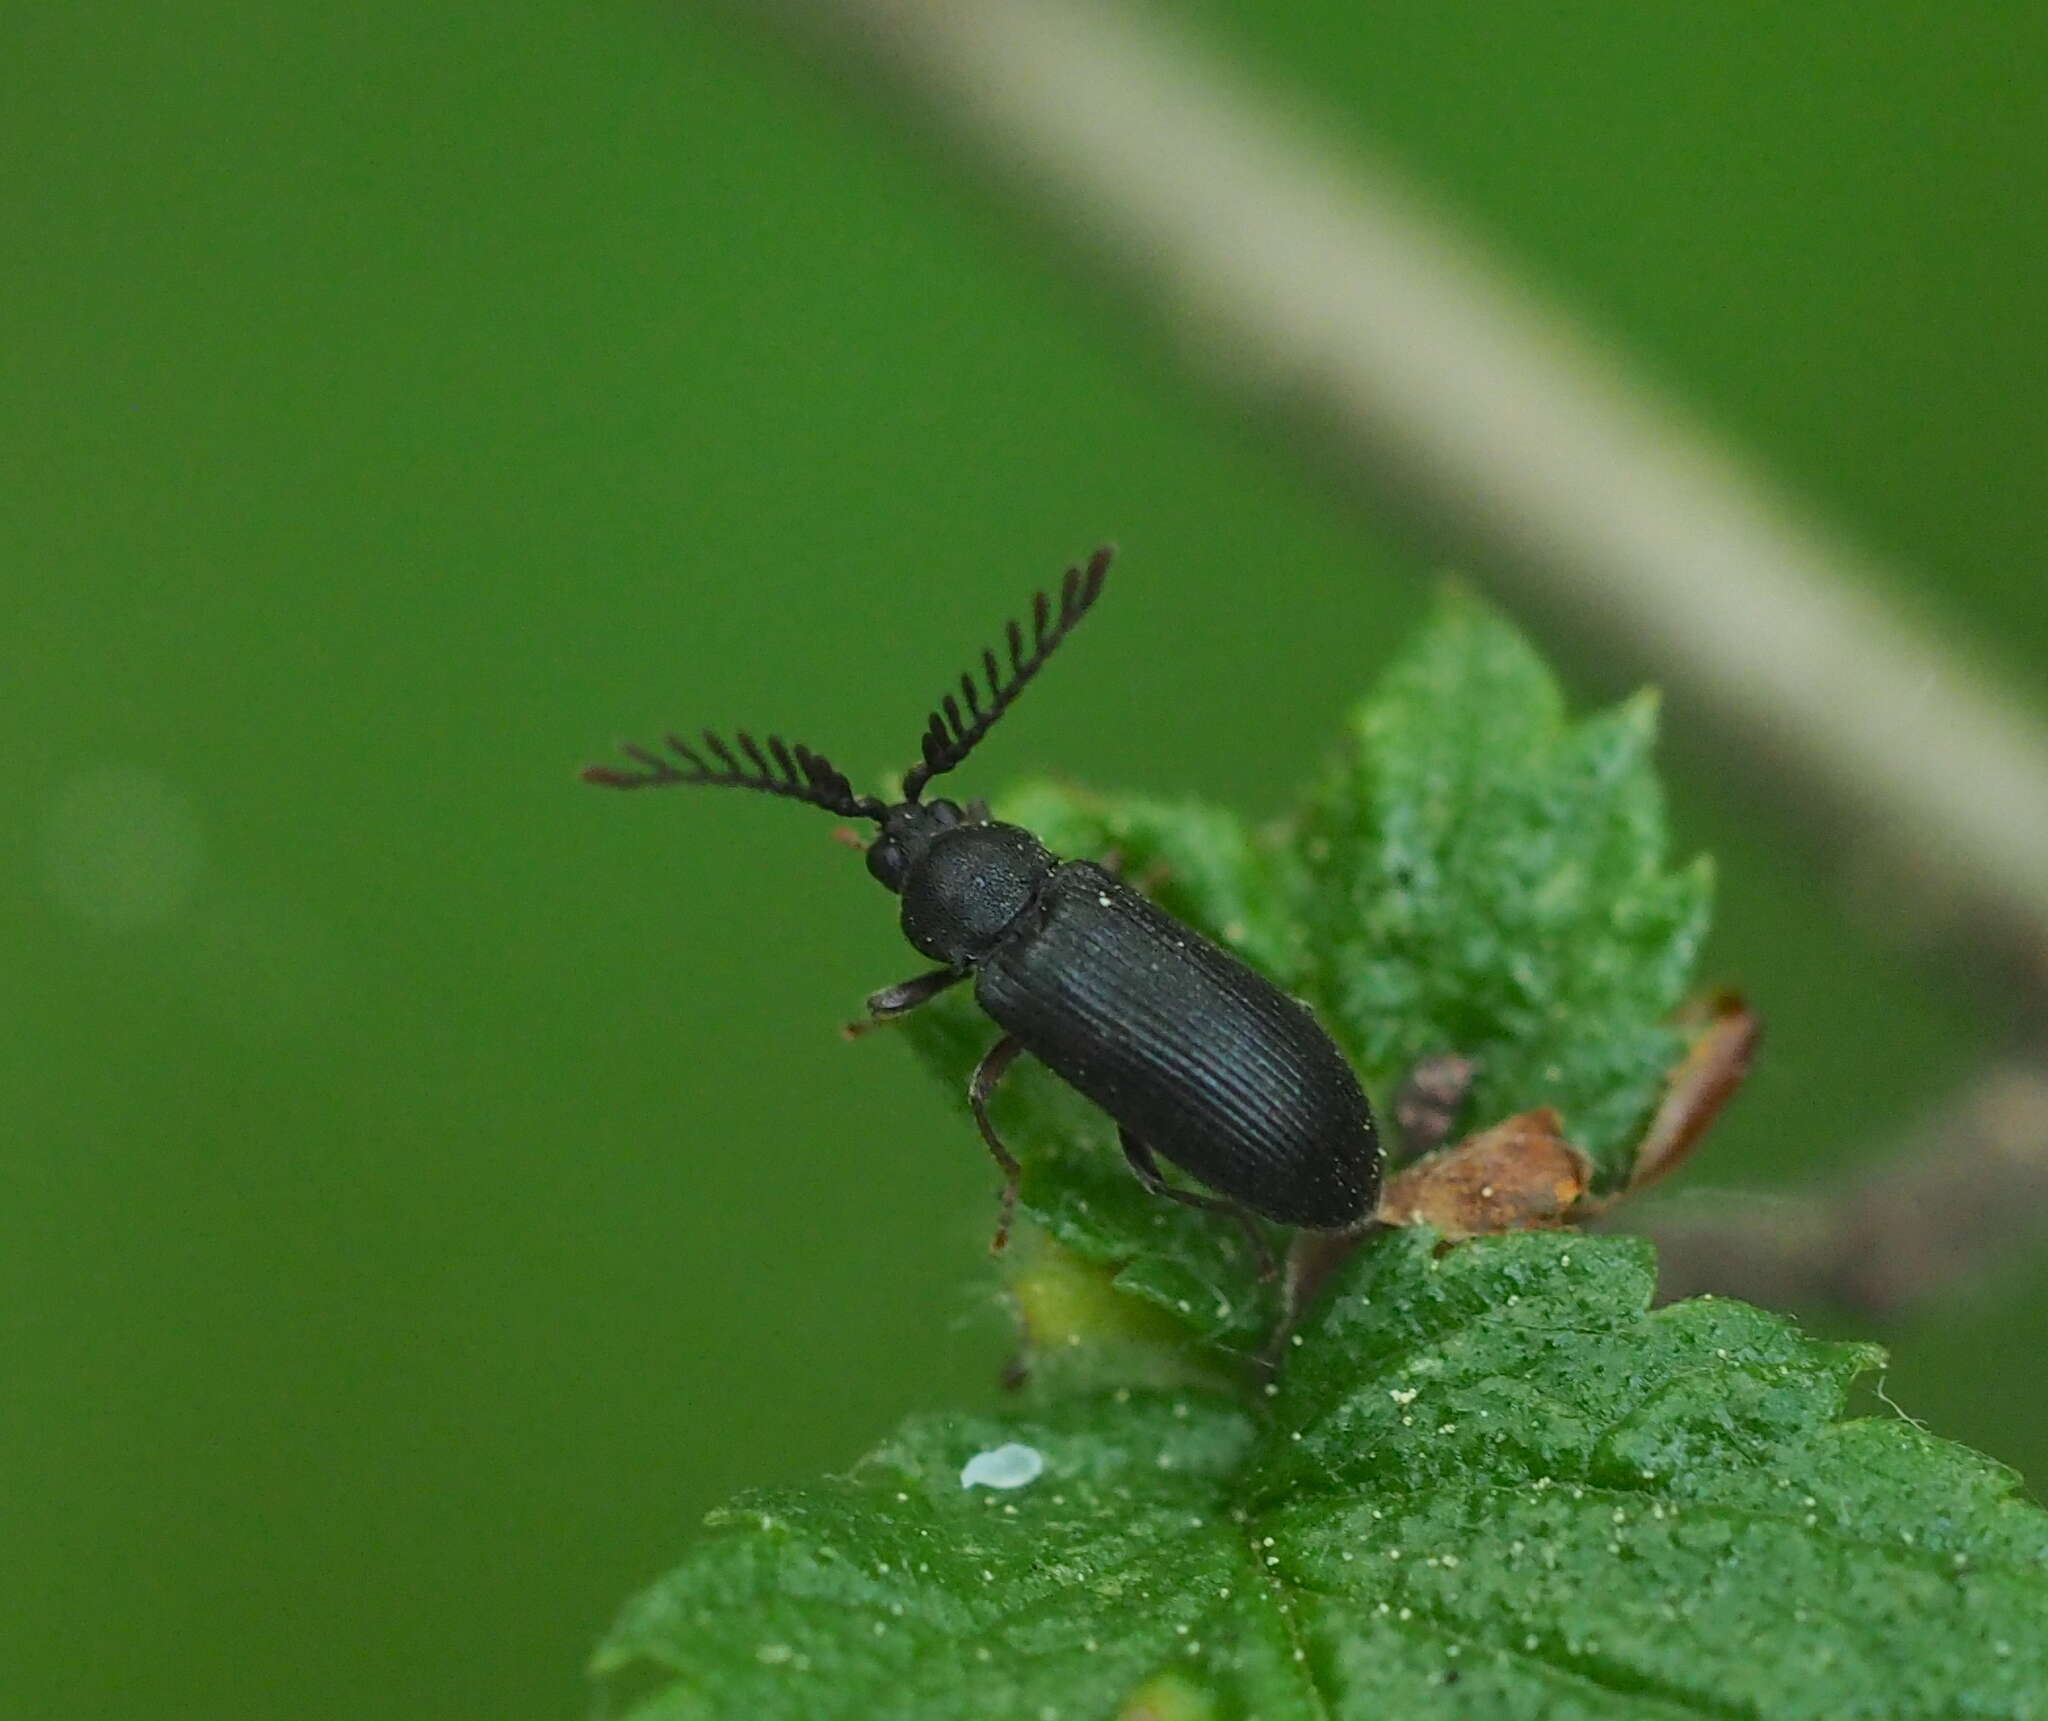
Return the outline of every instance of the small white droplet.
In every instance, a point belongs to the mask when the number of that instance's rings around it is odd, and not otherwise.
[[[970,1489],[979,1486],[1004,1490],[1020,1488],[1034,1481],[1043,1473],[1045,1465],[1043,1455],[1033,1447],[1019,1443],[1009,1443],[977,1454],[963,1466],[960,1478],[962,1489]]]

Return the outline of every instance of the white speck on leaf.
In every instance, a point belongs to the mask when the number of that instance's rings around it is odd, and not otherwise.
[[[977,1454],[968,1461],[961,1471],[960,1482],[963,1489],[971,1489],[977,1486],[1006,1490],[1020,1488],[1034,1481],[1044,1472],[1044,1456],[1034,1447],[1013,1442]]]

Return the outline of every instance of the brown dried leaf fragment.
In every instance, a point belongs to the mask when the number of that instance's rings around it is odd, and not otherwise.
[[[1668,1075],[1665,1094],[1639,1147],[1627,1190],[1632,1194],[1663,1178],[1683,1162],[1745,1078],[1761,1037],[1761,1021],[1739,992],[1722,989],[1692,1003],[1680,1017],[1680,1025],[1697,1030],[1686,1054]]]
[[[1399,1226],[1428,1223],[1450,1240],[1522,1230],[1563,1228],[1588,1190],[1593,1169],[1586,1156],[1564,1138],[1558,1112],[1547,1107],[1513,1116],[1413,1165],[1389,1180],[1376,1215],[1382,1223]]]

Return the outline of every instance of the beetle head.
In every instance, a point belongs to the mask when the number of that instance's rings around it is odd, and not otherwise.
[[[920,863],[939,833],[960,827],[966,820],[961,808],[951,800],[937,799],[930,802],[904,801],[890,808],[881,816],[879,833],[865,851],[869,874],[893,893],[901,893],[907,876]]]

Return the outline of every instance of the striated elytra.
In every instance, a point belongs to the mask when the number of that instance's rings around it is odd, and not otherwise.
[[[842,772],[809,748],[736,730],[737,750],[714,732],[623,749],[633,767],[590,767],[585,780],[617,789],[686,784],[749,789],[800,801],[879,826],[865,853],[870,875],[900,897],[903,934],[937,968],[871,995],[862,1029],[903,1016],[959,982],[971,979],[977,1003],[1003,1032],[975,1070],[967,1096],[981,1135],[1006,1176],[995,1248],[1006,1240],[1022,1169],[990,1123],[987,1104],[1003,1074],[1021,1052],[1033,1055],[1115,1121],[1130,1168],[1157,1195],[1237,1216],[1263,1260],[1268,1258],[1251,1216],[1334,1233],[1360,1228],[1374,1211],[1382,1157],[1369,1105],[1348,1063],[1308,1008],[1093,861],[1056,858],[1026,829],[992,820],[984,803],[921,798],[929,781],[963,762],[1100,595],[1112,554],[1107,546],[1065,575],[1056,601],[1037,593],[1029,633],[1013,620],[1006,629],[1006,664],[990,649],[930,716],[920,752],[895,804],[856,794]],[[1209,1195],[1167,1182],[1160,1158],[1201,1180]]]

